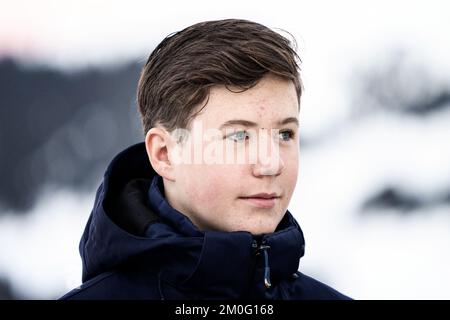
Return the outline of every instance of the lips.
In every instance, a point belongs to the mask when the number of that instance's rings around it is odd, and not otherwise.
[[[267,199],[279,197],[276,193],[257,193],[259,194],[255,194],[244,197],[245,198],[262,198]]]
[[[246,197],[241,197],[240,199],[244,200],[246,203],[252,206],[260,208],[266,208],[266,209],[274,207],[279,198],[281,198],[274,193],[268,194],[270,193],[261,193],[259,194],[258,194]]]

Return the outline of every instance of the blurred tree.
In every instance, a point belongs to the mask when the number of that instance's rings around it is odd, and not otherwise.
[[[9,59],[4,59],[0,64],[0,166],[1,170],[0,191],[0,214],[7,210],[26,212],[34,203],[41,188],[47,184],[77,188],[93,187],[100,178],[105,166],[113,155],[127,145],[143,139],[135,102],[135,94],[141,66],[135,62],[107,69],[88,69],[71,72],[64,72],[43,67],[26,68]]]

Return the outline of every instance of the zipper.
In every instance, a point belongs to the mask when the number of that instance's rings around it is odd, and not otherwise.
[[[264,239],[260,245],[259,246],[257,240],[254,239],[252,243],[252,247],[254,250],[256,256],[260,255],[262,251],[263,252],[264,258],[264,284],[267,289],[272,287],[270,286],[272,286],[270,278],[270,268],[268,258],[268,254],[267,250],[271,248],[269,245],[266,245],[266,241]]]

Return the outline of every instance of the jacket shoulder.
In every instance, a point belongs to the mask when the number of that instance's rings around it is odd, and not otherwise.
[[[160,298],[158,283],[158,277],[155,275],[145,275],[145,282],[139,272],[138,273],[128,272],[121,270],[115,270],[117,271],[106,272],[95,277],[85,282],[81,285],[62,296],[59,300],[108,300],[119,299],[123,300],[130,299],[140,299],[159,300]]]
[[[339,292],[335,289],[315,279],[300,272],[297,272],[298,277],[293,284],[288,293],[289,295],[289,299],[302,300],[352,300],[351,298]]]

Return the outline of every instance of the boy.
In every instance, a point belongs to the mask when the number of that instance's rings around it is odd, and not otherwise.
[[[83,262],[83,285],[65,295],[65,299],[348,299],[339,292],[297,271],[304,249],[303,232],[287,208],[297,181],[299,153],[298,119],[302,89],[297,63],[298,57],[288,40],[265,26],[246,20],[229,19],[198,23],[165,38],[150,55],[139,80],[137,99],[145,133],[145,142],[128,148],[113,159],[97,192],[95,204],[80,243],[80,251]]]

